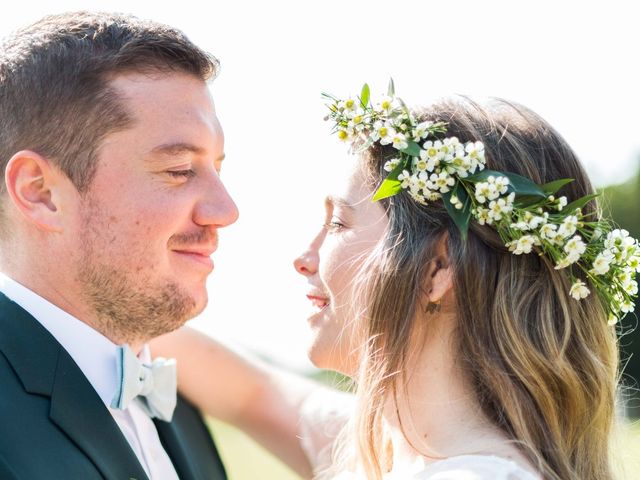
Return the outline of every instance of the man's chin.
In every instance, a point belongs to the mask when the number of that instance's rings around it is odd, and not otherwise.
[[[190,320],[195,317],[201,314],[205,309],[208,303],[208,294],[205,288],[200,291],[196,293],[197,294],[192,295],[193,305],[192,303],[193,308],[191,310],[189,318],[186,320]]]

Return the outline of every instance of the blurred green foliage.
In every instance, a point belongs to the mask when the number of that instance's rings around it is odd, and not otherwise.
[[[624,374],[622,378],[623,384],[628,387],[625,393],[629,415],[640,417],[640,330],[639,326],[640,312],[640,302],[636,302],[635,316],[631,314],[627,315],[620,325],[621,333],[620,343],[622,364],[624,368]],[[605,213],[610,214],[616,223],[622,228],[628,230],[633,237],[640,238],[640,157],[637,162],[639,167],[633,177],[624,183],[607,187],[602,190],[602,205]]]

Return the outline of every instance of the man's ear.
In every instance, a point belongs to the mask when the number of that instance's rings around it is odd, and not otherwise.
[[[435,250],[435,254],[428,267],[427,274],[425,281],[429,287],[427,293],[427,298],[429,302],[436,303],[440,301],[448,291],[453,288],[453,269],[449,260],[447,249],[447,244],[448,236],[444,233],[437,242]]]
[[[60,209],[57,203],[58,197],[56,188],[59,186],[61,173],[57,169],[53,168],[47,159],[33,151],[23,150],[13,155],[7,164],[5,171],[5,183],[8,195],[14,205],[28,221],[41,230],[53,232],[58,232],[62,230],[62,221]]]

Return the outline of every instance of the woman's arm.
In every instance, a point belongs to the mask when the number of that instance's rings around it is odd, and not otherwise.
[[[299,376],[277,369],[258,360],[235,352],[203,334],[186,327],[153,340],[151,346],[153,356],[173,357],[177,359],[178,373],[178,387],[181,393],[204,412],[242,429],[281,459],[304,478],[312,478],[311,465],[303,451],[298,436],[298,426],[301,405],[309,393],[319,387],[316,383]]]

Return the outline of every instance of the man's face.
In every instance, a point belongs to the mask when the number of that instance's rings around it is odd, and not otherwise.
[[[237,208],[222,184],[219,175],[224,152],[224,140],[206,84],[197,78],[183,74],[146,75],[129,74],[116,77],[111,84],[121,96],[133,120],[132,127],[106,136],[99,151],[97,172],[88,192],[81,198],[75,226],[79,254],[76,260],[77,277],[86,301],[97,316],[98,325],[106,336],[124,342],[143,341],[176,328],[203,310],[207,302],[206,279],[213,269],[211,255],[218,245],[217,229],[235,222],[238,215]]]

